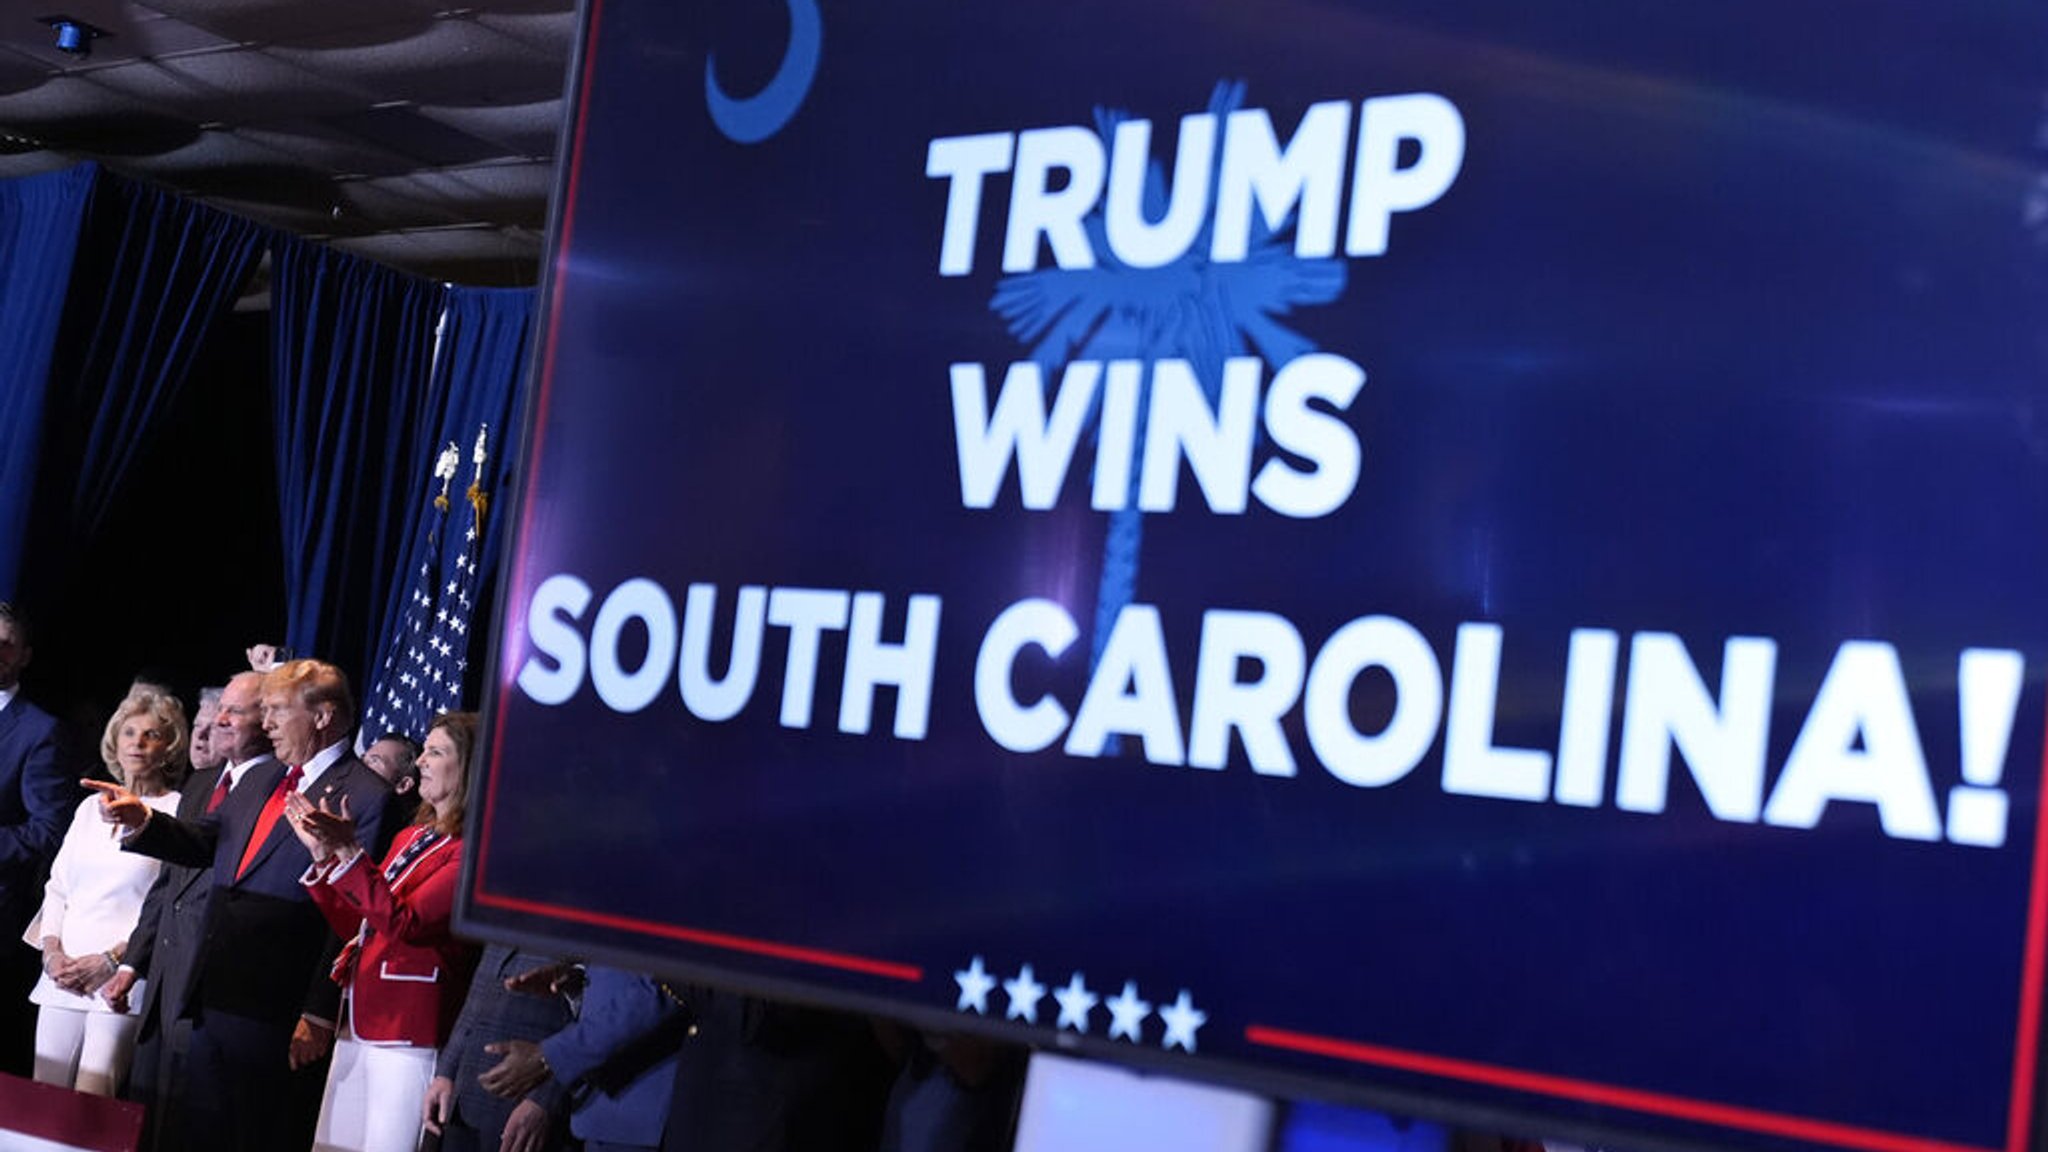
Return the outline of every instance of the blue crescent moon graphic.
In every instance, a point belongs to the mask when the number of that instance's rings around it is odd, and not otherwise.
[[[790,41],[778,72],[762,90],[750,97],[738,100],[725,94],[716,79],[716,55],[708,57],[705,78],[706,101],[711,118],[721,133],[738,144],[760,143],[779,132],[801,107],[814,80],[821,54],[822,23],[816,0],[787,0],[791,26]]]

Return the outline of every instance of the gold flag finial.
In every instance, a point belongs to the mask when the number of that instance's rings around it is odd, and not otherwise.
[[[488,458],[487,444],[488,440],[488,424],[482,424],[479,429],[472,454],[473,468],[472,482],[467,491],[468,498],[475,512],[480,523],[487,509],[488,499],[481,486],[482,470]]]

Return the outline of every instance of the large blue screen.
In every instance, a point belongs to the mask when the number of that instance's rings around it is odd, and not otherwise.
[[[2047,8],[2020,4],[1487,2],[1027,3],[591,0],[566,156],[492,688],[488,791],[474,829],[464,924],[779,992],[1218,1078],[1553,1129],[1761,1148],[2021,1152],[2033,1127],[2047,883],[2041,805],[2048,659]]]

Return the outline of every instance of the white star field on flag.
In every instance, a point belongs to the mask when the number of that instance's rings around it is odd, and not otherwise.
[[[364,739],[373,739],[387,731],[422,739],[434,714],[461,707],[474,582],[481,577],[478,553],[483,500],[472,498],[463,528],[463,546],[444,562],[440,541],[455,526],[448,523],[447,509],[462,506],[447,499],[451,482],[460,465],[460,453],[451,441],[436,462],[434,473],[440,492],[424,510],[418,547],[424,552],[417,583],[407,597],[405,610],[387,650],[382,674],[365,696],[381,705],[365,717]],[[472,455],[475,467],[470,489],[473,494],[484,484],[488,428],[479,429]]]

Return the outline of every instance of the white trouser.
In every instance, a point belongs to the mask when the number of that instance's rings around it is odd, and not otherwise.
[[[38,1010],[35,1044],[34,1080],[94,1095],[112,1096],[131,1059],[140,1022],[138,1017],[106,1012],[86,1011],[43,1005]]]
[[[421,1130],[424,1096],[436,1062],[437,1050],[406,1045],[370,1045],[344,1035],[336,1041],[316,1130],[313,1152],[415,1152]]]

